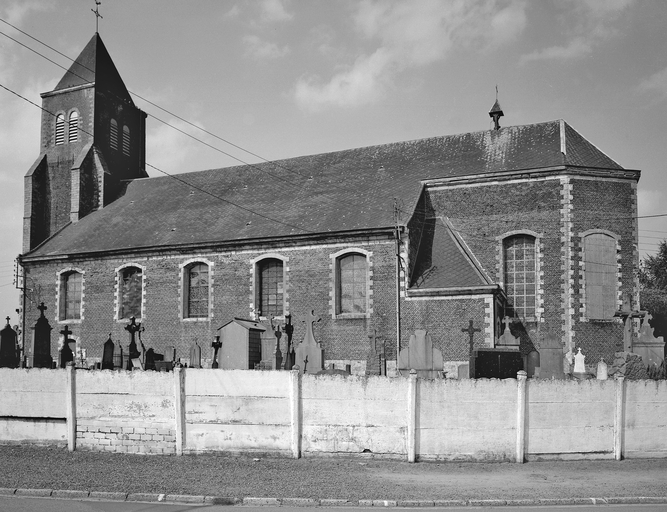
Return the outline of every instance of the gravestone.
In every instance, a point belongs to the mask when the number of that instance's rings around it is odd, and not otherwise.
[[[193,346],[191,347],[190,352],[190,368],[201,368],[201,347],[195,342]]]
[[[17,345],[17,335],[10,325],[10,317],[7,317],[7,325],[0,332],[0,367],[14,368],[18,368]]]
[[[586,373],[585,366],[585,355],[581,353],[581,348],[579,347],[577,352],[574,357],[574,368],[573,373]]]
[[[124,368],[123,364],[125,360],[122,346],[119,342],[115,348],[113,355],[113,369],[120,369]]]
[[[457,370],[457,376],[459,379],[464,378],[469,378],[472,376],[471,369],[474,374],[474,367],[476,356],[474,344],[474,335],[478,332],[482,332],[482,328],[475,328],[473,319],[469,319],[469,324],[467,328],[462,328],[461,331],[468,334],[469,338],[468,360],[468,364],[466,365],[459,366]]]
[[[70,340],[69,335],[73,333],[70,331],[68,325],[65,325],[64,329],[59,333],[63,335],[63,344],[59,352],[59,368],[66,368],[68,362],[74,362],[74,355],[69,344],[73,340]]]
[[[306,373],[316,373],[324,369],[323,365],[324,361],[324,351],[320,344],[315,339],[313,331],[313,324],[322,320],[315,317],[313,309],[307,314],[306,325],[306,333],[303,340],[295,349],[295,354],[296,362],[299,367],[300,374]]]
[[[563,344],[559,335],[552,333],[548,333],[540,343],[538,348],[539,352],[539,367],[536,367],[534,377],[542,379],[565,379],[565,374],[563,370]]]
[[[375,328],[372,333],[368,335],[370,345],[367,357],[367,366],[366,375],[386,375],[386,367],[384,364],[384,343],[381,343],[380,351],[378,348],[378,342]]]
[[[613,315],[616,317],[621,318],[624,324],[623,349],[626,352],[633,352],[633,319],[638,318],[643,318],[648,312],[635,310],[631,307],[631,295],[627,292],[623,294],[623,307]]]
[[[638,338],[633,345],[633,353],[641,356],[645,365],[650,366],[655,365],[659,367],[664,360],[665,348],[665,344],[664,337],[654,337],[654,328],[651,327],[649,322],[652,318],[651,314],[647,314],[643,321]]]
[[[213,358],[211,368],[215,369],[219,368],[218,355],[218,353],[222,345],[222,343],[220,339],[220,335],[216,335],[213,342],[212,342],[211,346],[214,350]]]
[[[581,353],[581,348],[579,347],[577,352],[574,356],[574,362],[573,377],[580,380],[585,380],[591,377],[586,373],[585,362],[585,355]]]
[[[280,322],[276,322],[274,327],[273,317],[271,320],[271,325],[276,341],[274,356],[274,360],[273,369],[282,369],[283,357],[280,346],[280,341],[282,334]]]
[[[534,377],[537,369],[540,365],[540,353],[536,350],[531,350],[525,357],[525,361],[524,365],[527,373],[527,377]]]
[[[130,323],[124,329],[129,332],[130,337],[130,341],[128,349],[127,359],[125,368],[128,370],[132,370],[132,360],[139,358],[141,354],[138,349],[135,336],[137,332],[141,332],[144,330],[141,325],[141,323],[136,323],[136,318],[131,316]]]
[[[44,314],[47,309],[43,302],[37,307],[40,311],[40,316],[32,330],[32,340],[29,348],[28,365],[37,368],[52,368],[53,360],[51,353],[51,334],[52,328]]]
[[[607,380],[608,378],[608,367],[603,358],[601,358],[600,361],[597,366],[596,379],[599,380]]]
[[[516,350],[519,350],[520,338],[512,335],[510,328],[510,324],[512,321],[512,319],[506,316],[503,321],[505,328],[503,333],[498,340],[497,346],[502,347],[516,347]]]
[[[432,379],[441,377],[444,366],[443,357],[441,351],[433,346],[431,337],[426,330],[417,329],[410,338],[408,347],[400,351],[399,358],[399,373],[404,376],[409,376],[411,370],[416,370],[419,377]]]
[[[103,352],[101,368],[103,370],[107,369],[112,370],[114,369],[114,357],[115,345],[109,334],[109,337],[104,344],[103,348]]]
[[[284,370],[290,370],[294,367],[296,358],[294,346],[292,340],[293,332],[294,328],[291,322],[291,314],[285,315],[285,324],[283,327],[283,331],[286,336],[286,348],[284,356]]]
[[[149,348],[146,352],[145,358],[145,362],[144,366],[146,370],[155,370],[156,368],[156,360],[160,360],[157,358],[153,348]]]

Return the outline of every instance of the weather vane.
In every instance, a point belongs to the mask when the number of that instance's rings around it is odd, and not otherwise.
[[[95,14],[96,18],[96,33],[99,32],[99,19],[104,17],[99,13],[99,7],[101,4],[101,0],[94,0],[96,5],[96,8],[90,10]]]

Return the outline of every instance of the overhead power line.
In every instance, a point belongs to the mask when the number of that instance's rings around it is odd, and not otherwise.
[[[189,125],[229,145],[272,165],[309,180],[313,179],[313,175],[306,175],[275,161],[269,160],[226,139],[215,134],[143,97],[137,93],[128,90],[131,94],[164,112]],[[271,176],[276,179],[287,182],[292,185],[302,185],[298,182],[293,182],[279,175],[274,174],[221,149],[214,146],[150,113],[150,117],[163,124],[212,149],[241,163]],[[64,70],[83,80],[88,80],[7,34],[0,30],[0,35],[3,35],[16,43]],[[46,47],[72,62],[76,60],[72,58],[1,18],[0,21],[6,24],[40,44]],[[353,206],[355,205],[342,199],[335,199],[335,205],[346,204]],[[330,182],[328,186],[347,192],[347,191]],[[80,66],[93,73],[95,71],[85,66]],[[325,197],[325,199],[334,203],[332,199]]]
[[[293,228],[297,229],[303,232],[312,233],[314,232],[305,228],[276,219],[265,215],[245,207],[216,195],[183,179],[169,173],[147,162],[146,161],[146,166],[150,167],[174,179],[187,186],[198,190],[226,203],[252,214],[271,221]],[[38,108],[55,118],[56,114],[46,109],[2,84],[0,84],[0,87]],[[80,131],[92,137],[92,134],[81,128],[79,128]]]

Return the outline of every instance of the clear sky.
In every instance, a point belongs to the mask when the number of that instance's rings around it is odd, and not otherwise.
[[[101,0],[99,32],[128,89],[180,117],[266,160],[443,135],[489,129],[496,84],[504,114],[503,127],[563,119],[623,167],[642,170],[639,186],[639,215],[667,214],[667,3],[663,0],[411,0],[407,1],[265,0],[241,1],[221,0]],[[72,62],[3,22],[8,22],[73,59],[95,33],[94,0],[0,0],[0,84],[41,105],[40,93],[52,90],[66,71],[8,38],[12,37],[66,68]],[[13,262],[21,250],[23,203],[23,177],[39,154],[40,110],[0,87],[0,317],[10,316],[15,324],[19,297],[12,284]],[[147,162],[172,174],[234,165],[242,162],[257,162],[258,158],[205,133],[135,96],[135,103],[147,113]],[[640,219],[640,253],[654,255],[659,241],[667,236],[667,216]],[[182,135],[161,120],[193,135],[216,149]]]

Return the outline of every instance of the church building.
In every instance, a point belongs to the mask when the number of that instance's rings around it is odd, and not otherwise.
[[[417,328],[426,330],[443,357],[448,377],[463,374],[475,351],[496,348],[505,329],[520,339],[520,353],[526,356],[547,340],[560,342],[564,353],[580,348],[589,361],[612,360],[614,352],[622,349],[623,325],[615,315],[627,296],[638,310],[637,189],[640,171],[624,169],[563,120],[500,128],[498,102],[491,111],[496,129],[423,139],[163,177],[147,177],[145,135],[146,114],[136,107],[99,35],[95,34],[52,92],[42,93],[41,152],[26,175],[22,265],[27,289],[23,310],[26,338],[39,316],[42,301],[55,334],[66,326],[89,356],[100,355],[107,337],[126,345],[128,324],[132,316],[143,325],[142,343],[160,353],[169,345],[185,360],[194,341],[201,345],[203,358],[211,362],[213,341],[220,327],[237,318],[293,322],[295,342],[304,338],[306,315],[315,314],[314,334],[328,364],[351,365],[353,373],[372,372],[368,358],[370,339],[382,346],[391,368]],[[57,338],[53,336],[51,353],[57,353]]]

